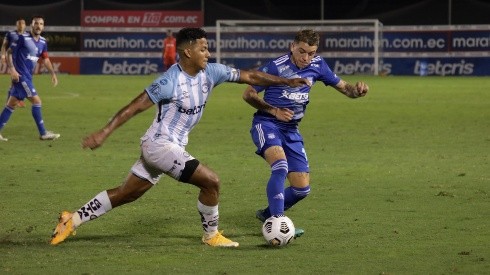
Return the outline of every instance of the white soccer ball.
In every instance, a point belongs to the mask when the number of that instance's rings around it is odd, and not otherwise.
[[[269,245],[274,246],[284,246],[291,242],[294,239],[295,229],[293,222],[287,216],[283,215],[276,215],[272,216],[265,221],[262,227],[262,232],[265,239]]]

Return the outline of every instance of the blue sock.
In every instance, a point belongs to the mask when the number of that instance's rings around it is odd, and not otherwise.
[[[1,114],[0,115],[0,132],[6,124],[10,118],[11,115],[14,111],[15,110],[9,107],[10,106],[5,106],[5,107]]]
[[[286,188],[284,192],[285,197],[284,208],[285,211],[292,207],[294,205],[298,202],[306,197],[310,192],[310,186],[309,186],[302,188],[298,188],[290,186],[290,187]]]
[[[267,196],[269,205],[268,209],[270,215],[279,215],[284,213],[284,183],[287,175],[288,169],[288,165],[286,159],[281,159],[274,162],[271,166],[271,175],[266,188]]]
[[[46,130],[44,126],[44,122],[42,118],[41,107],[41,105],[39,104],[33,104],[32,107],[32,115],[34,119],[38,129],[38,130],[41,136],[42,135],[46,134]]]

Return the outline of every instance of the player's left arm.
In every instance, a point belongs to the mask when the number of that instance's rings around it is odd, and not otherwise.
[[[147,92],[143,91],[127,105],[120,109],[103,128],[93,133],[86,137],[82,141],[82,148],[86,148],[95,149],[101,146],[104,142],[114,131],[133,117],[138,114],[150,108],[154,104],[149,97]]]
[[[343,80],[340,80],[334,87],[336,90],[347,96],[351,98],[355,98],[362,97],[366,95],[369,89],[368,85],[365,83],[361,81],[358,82],[354,85],[351,84]]]
[[[294,78],[290,79],[276,76],[259,71],[253,70],[240,70],[240,77],[237,83],[245,83],[250,85],[267,86],[282,85],[286,85],[292,87],[297,87],[305,85],[312,85],[307,79],[301,78]]]
[[[47,51],[44,51],[41,56],[44,64],[50,73],[51,75],[51,80],[54,87],[56,87],[58,83],[58,79],[57,78],[56,73],[52,64],[47,53]]]

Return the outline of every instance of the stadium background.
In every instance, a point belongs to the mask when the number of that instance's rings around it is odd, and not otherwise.
[[[490,2],[481,0],[465,0],[383,1],[355,0],[339,1],[333,5],[326,1],[318,0],[302,2],[294,1],[245,1],[203,0],[153,1],[155,0],[135,1],[74,0],[54,1],[20,1],[4,0],[0,5],[0,31],[4,32],[13,28],[13,22],[20,16],[29,18],[32,14],[43,14],[46,18],[46,29],[43,35],[49,40],[49,50],[59,72],[75,74],[142,74],[155,73],[162,70],[159,45],[130,48],[125,44],[119,47],[106,46],[98,47],[89,47],[90,41],[132,41],[141,40],[146,46],[164,37],[165,29],[170,28],[177,30],[186,24],[177,23],[163,24],[155,27],[141,26],[137,29],[127,30],[130,25],[100,24],[87,25],[82,19],[84,12],[130,12],[161,11],[196,15],[198,20],[194,25],[205,26],[211,40],[215,38],[214,27],[217,20],[227,19],[240,20],[316,20],[377,19],[384,24],[383,35],[391,46],[395,40],[408,42],[406,47],[384,50],[385,62],[380,68],[387,74],[404,75],[421,75],[421,64],[430,66],[427,75],[490,75],[490,53],[489,49],[490,31]],[[337,73],[344,74],[369,73],[371,59],[360,56],[338,57],[334,49],[324,48],[324,54],[334,50],[333,56],[326,57],[328,63]],[[243,59],[223,61],[238,67],[251,67],[263,60]],[[105,31],[87,31],[81,27],[116,27]],[[427,51],[427,40],[439,41],[441,46]],[[424,43],[424,46],[411,45],[412,41]],[[357,52],[367,50],[358,48],[351,50]],[[279,48],[278,55],[285,51]],[[5,74],[5,65],[0,71]],[[210,47],[213,53],[217,49]],[[369,68],[363,71],[358,68]]]

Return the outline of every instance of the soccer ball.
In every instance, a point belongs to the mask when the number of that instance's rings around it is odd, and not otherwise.
[[[287,216],[283,215],[274,215],[267,219],[264,223],[262,227],[262,232],[265,239],[269,245],[274,246],[284,246],[291,242],[294,239],[295,229],[293,222]]]

